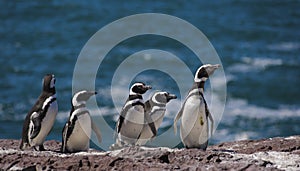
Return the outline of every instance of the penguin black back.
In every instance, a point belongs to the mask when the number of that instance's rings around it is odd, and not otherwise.
[[[38,119],[43,119],[49,106],[48,103],[45,107],[46,110],[43,111],[43,105],[47,98],[55,94],[56,93],[55,86],[55,80],[54,75],[50,74],[44,75],[42,87],[42,91],[36,102],[27,114],[25,119],[24,121],[22,133],[22,138],[20,146],[20,149],[23,149],[24,145],[30,144],[29,143],[29,139],[28,135],[30,120],[31,117],[34,112],[41,113],[41,117]],[[52,101],[47,102],[50,104]],[[55,98],[51,100],[56,100],[56,98]]]

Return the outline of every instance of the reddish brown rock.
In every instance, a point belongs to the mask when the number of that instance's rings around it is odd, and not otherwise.
[[[95,150],[88,152],[83,152],[71,154],[63,154],[59,152],[60,142],[54,141],[46,141],[45,148],[50,151],[41,152],[33,151],[22,151],[18,150],[19,140],[0,140],[0,168],[4,170],[19,170],[23,169],[42,170],[76,170],[80,169],[85,170],[172,170],[261,170],[300,170],[300,136],[294,136],[285,138],[274,138],[259,140],[248,140],[224,143],[217,145],[211,146],[205,151],[194,149],[180,149],[158,148],[136,147],[130,147],[115,151],[109,152],[103,152]]]

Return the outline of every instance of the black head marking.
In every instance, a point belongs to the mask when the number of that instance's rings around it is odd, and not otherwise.
[[[205,82],[209,77],[210,76],[214,73],[214,71],[220,67],[222,67],[218,64],[214,65],[208,64],[204,64],[206,65],[202,65],[197,71],[195,75],[194,81],[197,82]]]
[[[197,74],[197,78],[199,79],[204,78],[208,78],[209,76],[205,68],[201,68]]]
[[[174,94],[167,93],[166,95],[165,93],[167,100],[168,103],[170,100],[175,99],[178,97]]]
[[[138,94],[143,94],[148,90],[152,88],[151,86],[148,86],[141,82],[136,82],[138,83],[134,83],[131,87],[131,90],[129,90],[133,93]]]
[[[161,103],[167,103],[167,99],[168,93],[159,93],[155,96],[155,100]]]
[[[171,99],[176,99],[177,97],[176,95],[168,93],[169,92],[157,92],[154,96],[154,103],[159,103],[164,104],[168,103]]]

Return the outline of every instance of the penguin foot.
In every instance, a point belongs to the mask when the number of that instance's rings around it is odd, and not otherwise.
[[[43,145],[39,145],[37,149],[37,146],[33,146],[32,148],[36,151],[46,151]]]
[[[46,151],[43,145],[39,145],[39,151]]]
[[[197,147],[191,147],[185,146],[186,149],[197,149],[201,150],[206,151],[206,148],[208,147],[201,147],[203,146]]]
[[[30,145],[27,143],[25,143],[21,142],[19,147],[21,151],[22,150],[26,150],[30,149]]]
[[[33,146],[33,149],[36,151],[40,151],[35,147],[37,146]]]
[[[123,148],[123,146],[119,144],[115,143],[116,144],[113,144],[108,148],[113,151],[113,150],[117,150]]]

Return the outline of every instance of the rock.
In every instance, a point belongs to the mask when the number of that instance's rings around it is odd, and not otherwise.
[[[294,136],[285,138],[274,138],[259,140],[247,140],[232,142],[228,142],[217,145],[209,146],[206,151],[195,149],[173,149],[162,147],[157,148],[139,147],[128,147],[120,150],[104,152],[95,150],[70,154],[64,154],[59,152],[60,146],[60,142],[51,140],[45,143],[45,147],[48,151],[38,152],[40,151],[20,151],[18,148],[19,144],[19,140],[8,140],[4,139],[0,140],[0,168],[4,170],[19,170],[23,169],[36,170],[76,170],[80,169],[85,170],[172,170],[261,170],[300,170],[300,136]]]

